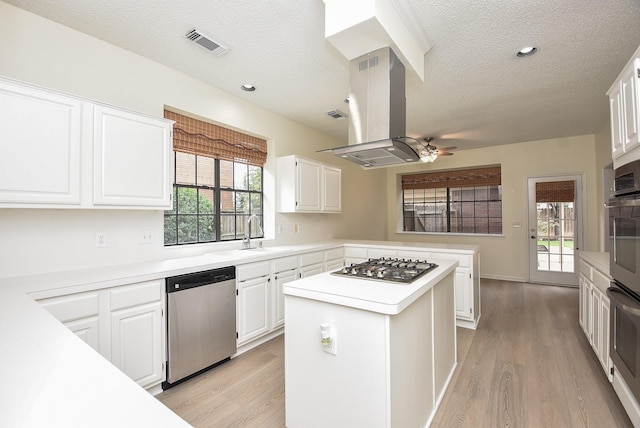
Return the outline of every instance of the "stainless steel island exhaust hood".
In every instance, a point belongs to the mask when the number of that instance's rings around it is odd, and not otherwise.
[[[349,129],[349,145],[323,151],[330,151],[335,155],[356,163],[367,169],[416,162],[420,160],[419,154],[409,143],[420,144],[415,139],[405,136],[406,130],[405,67],[389,46],[354,59],[350,62]]]

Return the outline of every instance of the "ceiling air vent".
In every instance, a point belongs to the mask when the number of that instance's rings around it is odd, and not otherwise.
[[[186,34],[187,38],[195,42],[213,53],[218,56],[222,55],[228,51],[231,48],[219,40],[217,40],[210,36],[204,33],[196,28],[193,29]]]
[[[347,114],[337,109],[335,109],[330,111],[329,112],[328,110],[327,115],[335,119],[345,119],[349,116]]]

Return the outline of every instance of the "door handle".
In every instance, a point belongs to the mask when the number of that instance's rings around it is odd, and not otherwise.
[[[536,239],[536,236],[533,236],[532,234],[531,239]]]

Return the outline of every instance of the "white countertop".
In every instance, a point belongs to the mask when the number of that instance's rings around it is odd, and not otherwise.
[[[457,246],[375,241],[329,241],[260,250],[232,250],[176,259],[26,276],[0,278],[0,352],[2,359],[0,366],[0,426],[38,427],[47,426],[85,427],[121,427],[130,426],[169,427],[190,426],[82,341],[32,299],[58,294],[61,288],[66,292],[80,292],[163,278],[198,271],[303,253],[309,251],[321,251],[344,245],[431,248],[437,248],[453,252],[478,252],[478,246]],[[404,289],[402,293],[381,286],[372,302],[357,297],[358,286],[349,287],[351,295],[339,297],[361,300],[361,305],[389,311],[401,310],[413,296],[426,290],[446,268],[441,261],[442,268],[427,275],[424,280]]]
[[[408,284],[386,282],[357,278],[332,275],[328,272],[286,283],[283,288],[285,296],[290,295],[360,309],[391,315],[397,315],[455,269],[458,265],[458,261],[439,261],[437,268]]]
[[[609,253],[605,252],[594,252],[580,251],[579,256],[586,262],[594,267],[607,277],[611,277],[610,274],[610,257]]]

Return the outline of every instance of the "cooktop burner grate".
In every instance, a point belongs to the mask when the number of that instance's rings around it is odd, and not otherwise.
[[[332,275],[343,276],[387,282],[410,283],[439,266],[435,264],[426,261],[401,259],[395,258],[382,258],[370,259],[366,262],[356,263],[346,266],[339,270],[331,273]]]

